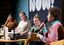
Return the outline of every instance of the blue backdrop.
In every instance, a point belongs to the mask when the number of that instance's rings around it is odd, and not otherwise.
[[[29,8],[30,2],[30,0],[18,0],[18,2],[16,6],[16,18],[19,23],[20,20],[18,12],[20,11],[24,11],[27,15],[30,20],[32,20],[34,15],[37,13],[39,13],[40,18],[41,16],[42,21],[44,21],[48,18],[46,17],[48,12],[46,8],[46,10],[42,10],[42,9],[41,7],[40,11],[34,10],[36,11],[30,11],[32,12],[29,11],[30,7]],[[62,5],[61,2],[62,4],[61,0],[54,0],[54,7],[57,7],[62,8]]]

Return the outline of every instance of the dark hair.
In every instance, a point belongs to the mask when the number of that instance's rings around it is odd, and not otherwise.
[[[11,16],[12,17],[12,21],[16,20],[15,19],[14,14],[13,16],[11,12],[8,16]]]
[[[18,12],[21,13],[25,15],[26,15],[26,13],[22,11]]]
[[[61,15],[61,10],[59,8],[55,7],[51,8],[47,11],[49,11],[51,16],[53,16],[56,20],[58,18],[59,19]]]

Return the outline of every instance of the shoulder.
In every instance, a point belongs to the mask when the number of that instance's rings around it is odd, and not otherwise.
[[[37,27],[33,25],[31,28],[32,29],[33,27],[33,29]]]
[[[60,21],[55,21],[51,23],[54,25],[62,25]]]
[[[28,20],[27,19],[26,24],[29,26],[31,26],[31,22]]]
[[[38,28],[34,25],[30,28],[35,30],[36,29],[37,31]]]
[[[18,24],[18,25],[22,25],[22,21],[21,20]]]
[[[29,20],[26,21],[29,25],[30,21]]]

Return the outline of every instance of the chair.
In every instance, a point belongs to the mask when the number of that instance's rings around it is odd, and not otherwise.
[[[37,34],[32,34],[30,38],[28,39],[27,44],[28,45],[30,45],[28,44],[32,41],[38,41],[39,40],[36,35]]]
[[[64,39],[62,40],[61,40],[54,42],[50,43],[50,45],[64,45]]]

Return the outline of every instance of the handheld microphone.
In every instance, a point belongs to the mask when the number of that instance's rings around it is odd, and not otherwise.
[[[32,29],[32,32],[34,32],[34,29]]]

